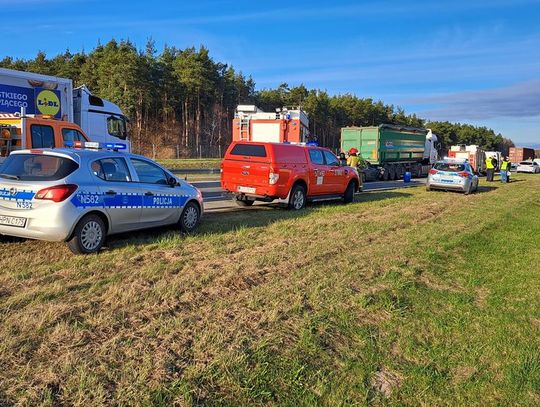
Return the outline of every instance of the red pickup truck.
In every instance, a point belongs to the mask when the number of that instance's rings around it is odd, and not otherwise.
[[[241,206],[251,206],[255,200],[269,202],[277,199],[286,200],[289,208],[297,210],[304,208],[307,200],[319,200],[342,199],[347,203],[353,201],[354,193],[361,189],[362,185],[357,170],[351,167],[340,165],[339,159],[329,149],[311,146],[282,143],[244,142],[238,141],[231,144],[227,150],[221,165],[221,184],[223,189],[235,195],[235,201]]]

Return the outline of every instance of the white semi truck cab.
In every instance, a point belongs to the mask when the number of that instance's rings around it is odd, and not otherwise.
[[[425,163],[429,163],[429,165],[433,165],[439,158],[438,149],[439,145],[437,135],[433,134],[431,129],[427,129],[428,132],[426,136],[425,147],[423,157]]]
[[[16,122],[16,116],[39,119],[44,118],[77,124],[87,140],[99,142],[125,143],[131,151],[126,124],[127,120],[121,109],[115,104],[92,94],[85,85],[74,89],[71,79],[33,73],[0,68],[0,120],[4,116],[9,118],[11,126],[21,128],[22,144],[29,148],[33,146],[25,143],[26,137],[24,137],[25,126]]]

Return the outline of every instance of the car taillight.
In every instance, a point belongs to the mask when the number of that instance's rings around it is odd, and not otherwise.
[[[55,202],[61,202],[68,198],[79,186],[72,184],[66,184],[64,185],[60,185],[47,188],[39,190],[36,194],[34,198],[44,200],[51,200]]]
[[[434,169],[430,169],[429,174],[432,175],[437,174],[438,172],[438,170]]]
[[[273,171],[277,171],[271,168],[270,167],[269,180],[269,184],[272,185],[276,184],[279,178],[279,174],[280,173],[276,172]]]
[[[467,178],[469,177],[469,173],[467,172],[459,172],[458,174],[460,177]]]

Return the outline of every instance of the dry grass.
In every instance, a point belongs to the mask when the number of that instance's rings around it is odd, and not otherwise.
[[[535,401],[536,385],[530,383],[538,362],[525,347],[510,347],[501,337],[511,333],[517,341],[536,325],[520,329],[521,318],[537,319],[536,310],[525,305],[537,291],[517,293],[522,284],[527,287],[535,280],[495,280],[503,264],[477,241],[490,229],[512,216],[516,233],[522,234],[519,223],[532,222],[530,216],[540,194],[540,177],[519,177],[526,180],[470,196],[447,193],[427,193],[421,189],[365,194],[353,205],[315,206],[298,214],[278,209],[264,209],[207,216],[198,234],[183,238],[173,231],[154,231],[112,238],[108,250],[97,256],[73,257],[63,245],[25,241],[2,244],[3,256],[0,272],[0,404],[65,405],[322,404],[405,403],[447,404],[473,402],[481,397],[490,402],[515,402],[514,395],[528,388],[527,401]],[[508,259],[515,259],[516,246],[503,249]],[[523,260],[539,259],[538,250],[531,249]],[[491,339],[483,331],[497,327],[497,332]],[[506,352],[503,357],[490,355],[495,348]],[[505,318],[499,314],[502,306],[509,307]],[[474,253],[475,269],[471,269],[471,249]],[[482,265],[486,259],[494,263],[486,269]],[[509,298],[520,300],[515,304],[505,302]]]

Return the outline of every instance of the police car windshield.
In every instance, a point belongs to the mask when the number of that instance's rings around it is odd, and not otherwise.
[[[14,179],[24,181],[54,181],[62,179],[66,177],[78,168],[78,164],[67,158],[55,156],[39,154],[11,154],[0,167],[0,177],[7,179]]]
[[[465,164],[461,164],[451,163],[439,162],[441,163],[436,163],[434,167],[437,170],[442,171],[453,172],[457,172],[464,171],[465,169]]]

